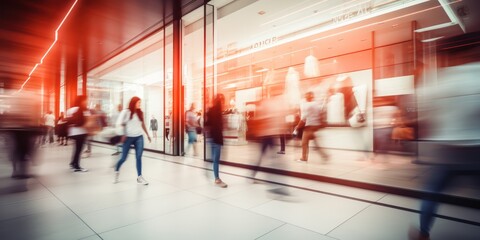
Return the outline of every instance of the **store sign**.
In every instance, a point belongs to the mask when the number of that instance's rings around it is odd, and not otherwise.
[[[250,47],[250,49],[256,49],[268,46],[273,44],[277,41],[277,37],[275,36],[276,37],[272,37],[253,43]]]
[[[333,18],[332,21],[334,24],[343,22],[361,16],[371,13],[372,9],[372,4],[371,2],[367,2],[362,4],[353,6],[344,10],[341,14]]]

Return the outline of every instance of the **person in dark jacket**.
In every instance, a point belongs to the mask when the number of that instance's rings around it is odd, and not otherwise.
[[[72,157],[70,164],[70,168],[75,172],[87,172],[88,170],[80,166],[80,158],[81,152],[85,144],[87,137],[87,130],[84,126],[86,122],[86,118],[90,113],[87,108],[87,97],[82,95],[83,96],[77,96],[75,103],[75,106],[67,110],[66,114],[67,118],[67,125],[69,123],[68,136],[75,141],[75,145]]]
[[[223,94],[217,94],[214,100],[213,106],[209,110],[207,113],[207,119],[205,125],[207,132],[207,136],[211,145],[212,158],[213,164],[213,169],[215,180],[215,185],[222,188],[226,188],[228,185],[222,181],[219,177],[219,163],[222,145],[223,145],[223,126],[222,107],[225,99]]]

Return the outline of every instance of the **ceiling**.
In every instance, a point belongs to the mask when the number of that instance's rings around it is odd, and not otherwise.
[[[321,27],[325,24],[325,19],[332,19],[332,14],[340,9],[344,3],[350,4],[366,1],[330,0],[326,1],[308,0],[293,1],[289,0],[215,0],[208,3],[217,6],[219,19],[216,26],[218,48],[233,46],[238,49],[247,48],[259,41],[274,36],[280,39],[287,39]],[[1,0],[0,6],[0,81],[8,85],[13,82],[23,82],[54,40],[54,31],[73,1],[44,0],[40,1],[22,0]],[[322,58],[360,49],[368,45],[369,32],[376,31],[378,44],[383,44],[399,38],[402,32],[410,27],[407,23],[416,20],[418,28],[422,28],[451,21],[437,0],[430,0],[418,5],[395,12],[328,30],[321,31],[304,37],[302,41],[297,41],[272,49],[265,48],[257,54],[252,55],[255,61],[263,61],[273,54],[286,53],[303,49],[306,41],[317,43],[314,49],[317,58]],[[90,66],[107,57],[120,46],[128,42],[158,20],[155,16],[158,12],[159,4],[157,0],[144,1],[145,6],[140,7],[129,1],[124,1],[120,4],[113,5],[106,2],[86,1],[85,12],[89,16],[81,20],[85,22],[82,28],[88,27],[88,31],[82,31],[83,36],[68,36],[72,38],[81,38],[87,48],[84,57]],[[443,0],[451,3],[452,10],[464,25],[467,32],[480,31],[480,0]],[[461,34],[462,30],[458,25],[419,34],[425,39],[441,36],[447,37]],[[201,15],[190,14],[184,19],[192,23]],[[389,3],[390,0],[366,2]],[[333,9],[328,12],[321,12],[326,9]],[[347,39],[348,45],[343,44]],[[145,11],[147,7],[150,11]]]
[[[40,60],[54,39],[54,32],[67,10],[73,1],[44,0],[40,1],[22,0],[2,0],[0,3],[0,82],[4,82],[7,88],[17,84],[28,77],[29,73]]]

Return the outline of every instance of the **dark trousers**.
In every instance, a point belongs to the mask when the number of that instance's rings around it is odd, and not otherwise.
[[[284,151],[283,152],[285,151],[286,138],[285,134],[281,134],[280,137],[280,141],[281,147],[280,151]]]
[[[70,164],[72,167],[77,169],[80,168],[80,157],[82,150],[87,138],[87,134],[83,134],[81,135],[77,135],[69,137],[72,138],[75,142],[75,146],[72,158],[72,160],[70,163]]]
[[[270,146],[271,149],[274,145],[275,140],[275,136],[263,136],[261,139],[261,144],[260,155],[258,158],[257,162],[254,167],[253,165],[253,170],[252,177],[254,177],[258,171],[261,163],[262,159],[267,151],[267,150]]]
[[[434,195],[424,199],[421,204],[420,225],[420,231],[424,234],[428,234],[433,224],[435,215],[438,207],[438,194],[442,192],[456,177],[463,176],[468,176],[472,177],[476,180],[477,186],[480,181],[480,163],[478,163],[478,156],[480,156],[480,146],[459,146],[438,144],[437,148],[432,149],[431,155],[436,160],[447,163],[434,166],[430,172],[426,185],[426,191]]]

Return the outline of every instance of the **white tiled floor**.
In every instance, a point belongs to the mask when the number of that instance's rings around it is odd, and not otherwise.
[[[91,169],[86,173],[72,173],[68,169],[72,148],[52,146],[41,149],[39,156],[41,160],[32,168],[39,176],[35,178],[26,180],[10,180],[10,165],[2,158],[0,165],[0,239],[46,239],[50,240],[79,239],[93,240],[106,239],[257,239],[265,240],[302,239],[330,240],[335,239],[375,240],[406,239],[409,227],[418,225],[418,214],[401,208],[416,210],[420,200],[355,188],[283,176],[279,178],[260,172],[256,178],[274,180],[310,190],[263,183],[253,184],[248,178],[250,171],[229,166],[221,166],[221,178],[230,185],[225,190],[212,185],[212,171],[201,169],[210,165],[196,159],[166,156],[146,151],[143,161],[143,172],[146,179],[150,182],[150,186],[136,185],[135,159],[131,154],[121,170],[120,183],[113,185],[112,150],[102,146],[94,146],[92,156],[82,160],[82,166]],[[432,232],[432,239],[480,239],[480,211],[451,205],[441,205],[438,214],[475,222],[471,224],[438,218]],[[289,192],[291,196],[278,196],[267,191],[281,187]],[[356,171],[344,165],[341,171]],[[394,208],[387,205],[401,207]]]

